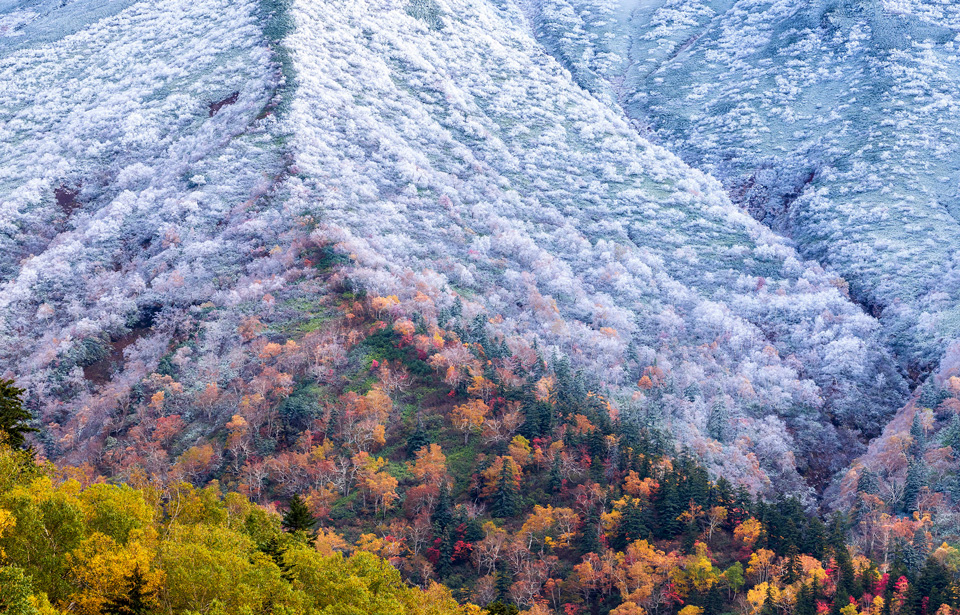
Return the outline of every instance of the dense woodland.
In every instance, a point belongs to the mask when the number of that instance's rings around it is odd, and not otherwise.
[[[669,433],[622,415],[561,357],[544,358],[534,347],[518,353],[488,334],[480,318],[463,327],[456,311],[438,316],[450,329],[427,324],[418,312],[407,312],[396,297],[368,296],[331,272],[332,252],[309,253],[328,277],[327,312],[294,334],[252,317],[236,330],[257,366],[225,391],[214,385],[188,392],[179,382],[178,349],[138,386],[139,400],[129,406],[98,464],[56,465],[20,448],[37,437],[13,383],[4,386],[0,539],[9,612],[158,613],[443,613],[485,608],[490,612],[658,614],[928,614],[960,606],[960,554],[952,513],[953,440],[932,442],[928,434],[955,399],[948,389],[935,396],[939,410],[917,410],[906,434],[898,437],[907,469],[905,481],[859,468],[843,493],[852,505],[830,515],[793,497],[754,497],[744,485],[711,477],[692,450],[678,449]],[[653,364],[643,371],[636,388],[654,399],[673,386],[670,374]],[[710,414],[710,430],[718,439],[735,437],[736,422],[718,406]],[[218,426],[201,434],[188,425],[197,414]],[[954,418],[939,437],[960,439]]]
[[[566,615],[947,615],[960,606],[960,388],[957,117],[960,4],[922,0],[670,0],[630,3],[606,0],[9,0],[0,10],[0,354],[0,613],[169,614],[555,613]]]

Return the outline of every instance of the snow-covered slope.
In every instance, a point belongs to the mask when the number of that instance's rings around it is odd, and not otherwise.
[[[541,38],[582,83],[621,107],[687,161],[721,179],[736,200],[769,225],[792,236],[802,254],[833,267],[850,282],[852,292],[881,318],[887,340],[908,367],[934,367],[950,343],[960,335],[960,267],[956,251],[960,232],[960,4],[941,0],[649,0],[531,0],[529,7]]]
[[[248,302],[286,284],[279,256],[290,246],[296,229],[315,224],[314,240],[333,244],[350,259],[346,272],[372,292],[418,299],[429,318],[461,299],[464,319],[486,321],[489,332],[567,355],[599,385],[608,388],[622,417],[672,428],[680,444],[694,447],[715,469],[763,488],[771,478],[787,489],[803,489],[796,467],[818,480],[837,470],[903,401],[903,384],[879,339],[880,326],[847,298],[843,280],[798,257],[792,246],[732,204],[721,184],[641,137],[609,100],[583,89],[533,37],[520,7],[510,0],[298,0],[288,9],[294,27],[282,42],[297,82],[282,93],[286,111],[280,118],[261,112],[276,95],[280,72],[262,29],[268,16],[256,4],[240,2],[157,0],[135,4],[51,44],[41,39],[0,57],[3,146],[0,150],[0,280],[0,371],[17,375],[48,417],[84,411],[112,385],[88,379],[79,365],[104,342],[150,329],[127,353],[129,379],[155,363],[178,315],[201,303],[241,314],[256,309]],[[636,386],[646,372],[655,386]],[[79,425],[78,439],[97,430]]]
[[[853,430],[877,425],[899,398],[899,380],[876,342],[877,325],[842,296],[837,279],[800,260],[785,243],[730,203],[719,184],[642,139],[622,117],[573,83],[567,73],[533,41],[519,8],[507,2],[297,2],[297,31],[288,39],[300,83],[289,122],[299,174],[290,189],[325,226],[322,232],[354,257],[354,275],[379,293],[414,293],[418,284],[438,290],[446,280],[490,316],[505,317],[496,328],[559,347],[608,384],[633,389],[644,367],[657,364],[675,381],[675,394],[665,401],[638,394],[622,411],[650,413],[655,404],[667,406],[667,420],[682,426],[687,443],[702,442],[711,406],[727,405],[767,464],[779,463],[785,442],[773,416],[788,417],[807,450],[818,446],[838,453],[851,439],[834,431],[829,421]]]

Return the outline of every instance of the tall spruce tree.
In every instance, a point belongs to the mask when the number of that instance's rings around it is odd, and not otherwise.
[[[14,448],[23,448],[25,444],[25,434],[38,431],[28,425],[32,415],[23,407],[22,397],[24,390],[16,387],[13,380],[0,380],[0,432],[5,438],[7,443]]]
[[[118,595],[111,599],[103,606],[102,611],[103,615],[149,615],[157,606],[157,596],[154,590],[149,589],[138,564],[125,581],[125,586]]]
[[[290,499],[288,511],[283,515],[282,522],[282,527],[292,533],[302,532],[303,533],[310,533],[318,521],[311,512],[301,496],[297,494]]]
[[[916,510],[916,501],[921,489],[925,486],[925,472],[922,460],[914,458],[910,461],[908,466],[906,480],[904,487],[901,505],[903,511],[908,513]]]
[[[559,494],[563,486],[563,479],[561,469],[561,460],[559,455],[554,458],[549,475],[549,484],[548,484],[550,492],[554,494]]]
[[[521,500],[519,487],[516,482],[512,469],[509,464],[505,461],[498,481],[497,488],[494,494],[492,506],[492,512],[494,516],[501,517],[511,517],[519,513]]]
[[[713,405],[708,416],[707,425],[708,436],[722,443],[726,441],[728,428],[729,416],[725,403],[721,400],[717,400]]]
[[[794,611],[794,615],[816,615],[816,604],[812,588],[804,582],[798,593]]]
[[[914,415],[910,430],[911,442],[909,450],[910,455],[914,457],[918,457],[922,455],[924,449],[926,444],[926,438],[924,429],[920,419],[920,411],[916,411]]]
[[[431,514],[431,521],[437,534],[443,534],[450,524],[453,517],[451,509],[451,498],[448,485],[446,481],[441,481],[437,502]]]
[[[425,446],[429,445],[431,441],[428,433],[424,427],[419,415],[416,420],[416,425],[415,429],[407,439],[406,446],[407,456],[411,458],[415,456],[416,452]]]
[[[954,452],[954,455],[960,455],[960,414],[954,414],[948,426],[940,432],[940,438],[943,446],[948,446],[952,448]]]

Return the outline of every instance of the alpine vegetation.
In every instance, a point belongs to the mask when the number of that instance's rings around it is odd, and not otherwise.
[[[0,9],[0,420],[0,613],[391,614],[487,613],[657,615],[950,615],[960,604],[959,528],[960,280],[956,275],[958,172],[956,84],[959,13],[949,2],[663,0],[9,0]]]

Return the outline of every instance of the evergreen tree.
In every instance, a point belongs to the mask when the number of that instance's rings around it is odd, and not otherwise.
[[[282,571],[282,576],[289,581],[294,580],[289,571],[289,568],[284,559],[284,554],[286,551],[287,545],[282,542],[280,535],[271,535],[261,542],[258,542],[258,550],[263,553],[269,556]]]
[[[495,588],[498,598],[499,604],[509,604],[510,600],[510,596],[509,591],[512,584],[512,578],[504,563],[498,563],[495,576]]]
[[[818,559],[822,559],[824,550],[826,543],[826,528],[820,519],[814,517],[805,525],[802,537],[802,541],[800,546],[803,553],[808,554]]]
[[[556,456],[552,465],[549,477],[549,488],[551,493],[558,494],[562,490],[563,480],[561,470],[561,461],[559,456]]]
[[[728,507],[733,501],[733,488],[730,482],[726,478],[721,476],[718,479],[714,487],[715,492],[713,504]]]
[[[326,437],[333,439],[337,434],[337,430],[341,423],[343,413],[340,404],[333,404],[332,408],[331,408],[325,430]]]
[[[125,586],[119,594],[107,602],[102,609],[103,615],[146,615],[152,612],[157,605],[156,592],[147,588],[146,582],[138,564],[126,581]]]
[[[838,585],[829,613],[832,615],[840,615],[841,609],[850,603],[850,595],[846,588]]]
[[[520,490],[517,484],[510,464],[505,461],[499,478],[496,491],[494,494],[492,505],[492,512],[494,516],[501,517],[512,517],[519,513],[521,504]]]
[[[796,545],[792,545],[788,552],[788,558],[783,575],[784,583],[791,585],[797,581],[802,571],[802,567],[800,563],[798,550]]]
[[[778,615],[777,612],[775,602],[772,593],[771,585],[767,585],[767,592],[765,600],[760,612],[760,615]]]
[[[949,395],[935,384],[934,378],[931,377],[926,380],[921,388],[919,403],[920,407],[934,409]]]
[[[431,515],[431,520],[437,533],[440,534],[444,533],[451,522],[453,517],[451,510],[451,498],[446,481],[442,481],[440,487],[437,502]]]
[[[928,599],[925,612],[930,615],[936,613],[940,606],[950,600],[950,587],[952,580],[951,574],[934,558],[929,558],[920,570],[917,580],[913,585],[916,589],[916,596],[912,605],[914,612],[920,613],[922,611],[921,604],[924,597]]]
[[[816,604],[812,588],[805,583],[801,587],[798,593],[794,611],[794,615],[816,615]]]
[[[924,529],[918,526],[911,541],[902,545],[901,550],[901,558],[904,565],[910,573],[915,574],[920,571],[926,560],[928,555],[928,548],[926,542],[926,537]]]
[[[550,405],[546,402],[536,401],[524,407],[523,411],[524,417],[524,421],[518,432],[529,440],[547,435],[552,431],[551,418],[552,413]]]
[[[297,494],[290,499],[288,511],[283,515],[282,522],[282,527],[292,533],[302,532],[309,533],[313,530],[317,520],[311,512],[301,496]]]
[[[960,455],[960,414],[954,414],[948,426],[942,430],[940,436],[943,446],[950,446],[953,450],[955,455]]]
[[[450,574],[452,566],[452,560],[454,540],[452,532],[448,530],[441,535],[440,539],[440,543],[438,547],[439,555],[435,567],[435,571],[441,579],[446,577]]]
[[[431,442],[428,432],[424,428],[419,415],[417,417],[415,430],[410,435],[407,440],[406,445],[407,456],[413,458],[418,451],[425,446],[428,446]]]
[[[598,529],[601,520],[600,513],[596,507],[592,507],[588,512],[581,529],[577,543],[579,550],[582,554],[592,553],[602,553],[602,547],[598,535]]]
[[[630,504],[626,508],[619,528],[620,550],[638,540],[650,538],[649,517],[650,506],[645,497],[639,500],[635,500]]]
[[[834,556],[839,573],[837,582],[838,594],[841,589],[848,595],[860,595],[863,591],[857,591],[858,585],[851,557],[846,545],[841,544],[834,549]]]
[[[858,478],[857,493],[874,494],[878,493],[879,487],[879,482],[875,473],[867,468],[863,468]]]
[[[461,534],[460,538],[466,542],[473,543],[477,542],[483,539],[485,535],[482,525],[478,517],[470,517],[467,512],[465,506],[457,506],[456,513],[453,524]]]
[[[22,398],[24,390],[16,387],[13,380],[0,380],[0,434],[4,435],[8,444],[14,448],[23,448],[25,444],[25,434],[38,431],[27,424],[32,418],[29,412],[23,407]]]
[[[714,403],[708,416],[707,425],[708,436],[722,443],[726,441],[728,434],[729,415],[726,406],[722,400],[717,400]]]
[[[499,601],[492,603],[485,608],[485,612],[489,615],[519,615],[520,611],[516,605],[497,600]]]
[[[914,412],[913,420],[911,424],[910,433],[912,440],[909,451],[910,455],[914,457],[918,457],[922,455],[924,448],[925,450],[926,440],[925,433],[920,418],[920,411]]]
[[[655,503],[657,525],[654,529],[655,537],[661,539],[672,538],[682,530],[682,523],[679,518],[685,508],[681,499],[675,475],[670,473],[664,478]]]
[[[922,461],[917,459],[912,459],[908,466],[906,480],[903,493],[903,499],[901,505],[901,509],[905,512],[909,513],[915,510],[917,497],[925,484],[925,473]]]

